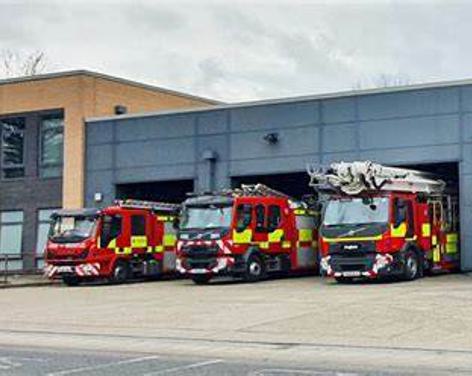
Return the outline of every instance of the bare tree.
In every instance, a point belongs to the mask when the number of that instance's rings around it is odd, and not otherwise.
[[[355,91],[364,89],[377,88],[385,88],[390,87],[403,86],[413,84],[407,75],[399,74],[391,74],[383,73],[375,77],[364,80],[359,80],[351,87]]]
[[[42,51],[37,51],[26,53],[6,49],[0,51],[0,77],[6,78],[24,76],[32,76],[44,72],[47,66],[46,57],[45,53]]]

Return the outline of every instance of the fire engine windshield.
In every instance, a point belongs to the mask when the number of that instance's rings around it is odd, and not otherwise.
[[[346,225],[382,223],[388,223],[389,204],[388,206],[389,200],[385,197],[377,197],[375,198],[365,199],[361,198],[343,199],[338,199],[330,200],[327,205],[324,216],[323,225],[327,226]]]
[[[97,219],[96,217],[80,216],[58,216],[54,218],[50,228],[49,238],[53,241],[60,242],[80,242],[91,236]]]
[[[207,229],[214,228],[229,228],[231,223],[232,215],[232,206],[209,206],[207,207],[187,207],[184,213],[180,227],[182,230],[198,228],[203,228]]]

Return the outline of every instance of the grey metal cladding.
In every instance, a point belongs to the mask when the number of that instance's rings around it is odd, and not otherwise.
[[[87,145],[101,144],[106,143],[111,143],[113,140],[113,131],[114,121],[99,121],[101,122],[88,123],[86,129]]]
[[[220,111],[197,113],[197,129],[198,134],[208,134],[223,133],[228,130],[228,120],[227,111]]]
[[[380,163],[391,164],[407,164],[430,163],[445,161],[456,161],[460,160],[461,151],[460,150],[460,145],[440,145],[438,146],[412,147],[406,148],[398,148],[379,150],[360,151],[359,155],[359,159],[374,160]]]
[[[195,140],[197,144],[197,158],[198,158],[197,162],[201,162],[202,154],[207,150],[211,150],[217,153],[218,157],[217,159],[220,163],[220,161],[227,161],[229,158],[229,152],[228,148],[227,135],[209,135],[202,137],[198,137],[198,140]]]
[[[116,166],[118,169],[123,168],[147,166],[155,166],[173,164],[190,163],[194,163],[194,140],[191,138],[174,138],[176,139],[142,141],[119,143],[116,146]]]
[[[356,147],[356,132],[357,132],[355,123],[348,123],[344,124],[332,124],[324,126],[322,130],[323,134],[323,143],[322,147],[324,152],[342,152],[354,150]]]
[[[331,99],[323,101],[323,123],[349,122],[356,120],[356,107],[355,98],[341,98],[337,99]]]
[[[358,98],[359,108],[359,116],[361,120],[389,118],[403,116],[432,115],[436,114],[457,112],[459,108],[459,90],[456,88],[444,88],[440,89],[435,89],[376,95],[361,96]]]
[[[361,149],[376,149],[394,147],[405,147],[427,145],[433,145],[459,142],[459,115],[438,115],[436,116],[407,118],[403,119],[394,119],[365,122],[360,122],[360,145]]]
[[[290,156],[319,153],[319,127],[304,127],[292,129],[288,128],[277,131],[279,134],[279,142],[273,146],[263,139],[268,131],[245,133],[231,133],[230,138],[231,144],[232,160],[248,159],[269,157]]]
[[[308,101],[308,102],[281,104],[274,104],[263,106],[249,107],[251,106],[231,110],[231,131],[242,131],[264,129],[282,128],[289,127],[306,125],[319,123],[319,104],[315,101]]]
[[[177,166],[176,165],[146,166],[142,166],[138,168],[124,168],[115,171],[115,183],[128,183],[145,182],[162,181],[186,179],[193,179],[195,176],[195,166],[192,164],[186,164]]]
[[[230,166],[229,175],[232,176],[257,175],[297,172],[302,172],[305,170],[307,163],[319,163],[320,161],[319,156],[314,155],[312,156],[284,157],[262,158],[247,160],[231,161]]]
[[[87,147],[86,154],[87,162],[87,169],[90,171],[100,170],[107,169],[113,169],[113,163],[112,158],[113,144],[92,144]]]
[[[194,117],[186,115],[175,115],[173,116],[149,117],[138,119],[128,119],[118,122],[119,126],[116,129],[116,140],[120,142],[127,141],[147,140],[154,139],[160,139],[174,137],[193,136],[195,133],[195,121]]]

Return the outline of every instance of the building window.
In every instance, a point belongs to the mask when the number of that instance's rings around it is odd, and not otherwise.
[[[43,257],[44,250],[47,242],[48,236],[51,220],[51,214],[60,209],[42,209],[38,211],[37,239],[36,244],[36,255],[39,257]]]
[[[4,254],[21,255],[22,245],[23,216],[23,211],[5,211],[0,213],[0,254]]]
[[[1,159],[2,177],[7,179],[12,178],[19,178],[23,177],[25,173],[24,162],[24,142],[25,118],[9,118],[0,120],[1,146]]]
[[[58,115],[54,116],[46,116],[41,118],[40,131],[40,153],[39,157],[40,175],[42,177],[57,177],[62,176],[63,156],[63,140],[64,124],[63,117]]]

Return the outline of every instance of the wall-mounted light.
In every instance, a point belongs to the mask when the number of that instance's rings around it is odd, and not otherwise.
[[[268,133],[264,135],[263,139],[269,144],[274,145],[278,143],[279,141],[279,133],[273,132],[272,133]]]
[[[100,192],[96,192],[94,195],[94,201],[98,203],[103,201],[103,194]]]
[[[127,113],[127,107],[123,105],[115,105],[114,107],[114,111],[115,115],[123,115]]]

